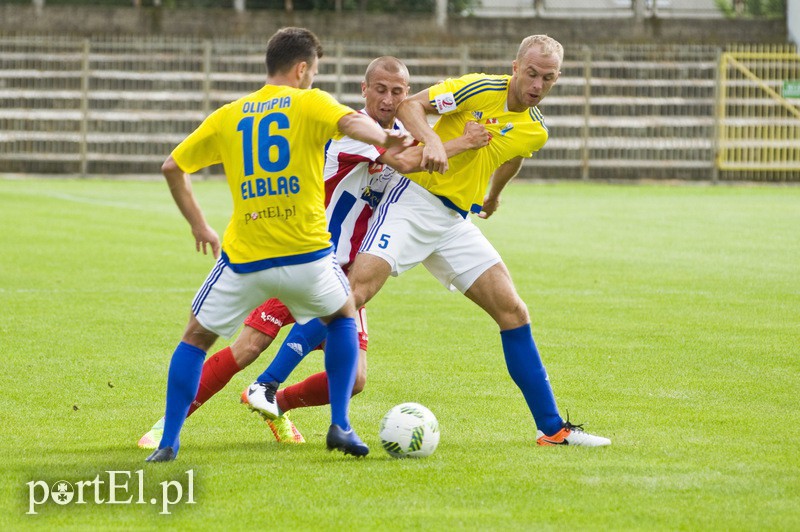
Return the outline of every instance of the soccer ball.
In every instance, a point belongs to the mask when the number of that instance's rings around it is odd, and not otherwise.
[[[432,455],[438,445],[440,437],[438,422],[433,413],[425,407],[417,403],[403,403],[392,408],[383,418],[380,424],[379,436],[383,447],[390,455],[397,458],[414,457],[426,457]]]

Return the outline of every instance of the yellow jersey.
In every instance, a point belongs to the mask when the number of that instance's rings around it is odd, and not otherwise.
[[[506,107],[510,75],[469,74],[459,78],[449,79],[430,88],[429,93],[431,103],[442,115],[433,127],[443,142],[462,136],[466,121],[477,121],[483,124],[492,136],[488,146],[475,150],[469,150],[449,159],[449,169],[445,174],[421,172],[411,173],[406,176],[437,196],[447,205],[466,216],[468,212],[479,212],[492,174],[502,164],[516,157],[529,157],[544,146],[548,138],[548,132],[538,108],[534,107],[522,112],[509,112]]]
[[[337,102],[329,93],[314,89],[298,89],[286,86],[266,85],[259,90],[216,110],[172,152],[172,156],[182,170],[190,174],[213,164],[222,163],[233,200],[233,213],[222,238],[222,256],[235,272],[244,273],[279,266],[313,261],[328,253],[331,243],[325,213],[323,173],[325,143],[333,137],[341,136],[337,124],[342,117],[355,111]]]

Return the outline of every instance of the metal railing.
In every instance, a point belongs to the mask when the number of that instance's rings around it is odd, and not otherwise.
[[[264,41],[251,39],[127,38],[83,38],[0,36],[0,173],[60,173],[86,175],[136,174],[157,176],[161,163],[173,148],[215,108],[254,90],[264,83]],[[727,168],[717,169],[720,88],[719,63],[723,50],[710,46],[651,46],[586,47],[567,50],[560,80],[541,106],[552,136],[546,147],[525,163],[521,177],[584,179],[678,178],[683,179],[739,179],[743,174]],[[402,58],[412,74],[412,93],[441,79],[470,72],[509,73],[517,45],[451,46],[399,46],[374,43],[327,43],[315,86],[330,92],[342,102],[358,108],[362,103],[360,85],[366,65],[377,55],[390,54]],[[778,172],[749,172],[745,179],[800,180],[800,169],[786,168]]]
[[[718,126],[717,166],[722,171],[737,172],[741,175],[756,173],[800,172],[800,55],[773,47],[740,47],[724,52],[719,65]]]

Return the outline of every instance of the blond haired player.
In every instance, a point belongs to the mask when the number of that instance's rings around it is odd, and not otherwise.
[[[470,219],[470,212],[486,219],[497,210],[503,188],[518,172],[524,159],[543,147],[549,134],[538,106],[558,79],[563,56],[562,45],[546,35],[532,35],[521,41],[510,75],[471,74],[439,83],[405,100],[398,108],[398,117],[406,127],[424,146],[422,165],[428,172],[407,173],[409,181],[395,187],[382,203],[349,273],[357,306],[364,305],[378,292],[390,275],[398,275],[421,263],[445,286],[459,290],[491,316],[499,326],[501,342],[509,374],[522,392],[538,429],[536,442],[540,445],[604,446],[611,443],[609,439],[589,434],[560,416],[548,377],[533,339],[527,307],[517,293],[508,270],[497,252]],[[486,148],[468,151],[448,159],[443,143],[460,134],[465,123],[476,120],[483,123],[493,138]],[[439,115],[439,119],[431,129],[426,115]]]

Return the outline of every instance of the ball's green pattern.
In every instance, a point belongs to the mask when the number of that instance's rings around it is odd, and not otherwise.
[[[415,408],[410,406],[405,406],[400,409],[401,414],[402,413],[412,415],[420,419],[424,419],[424,415],[422,412]]]
[[[385,450],[391,454],[398,456],[402,456],[403,452],[401,446],[396,442],[382,440],[382,444]]]
[[[413,431],[411,440],[409,446],[408,452],[416,451],[420,449],[422,445],[425,432],[424,426],[418,426]]]

